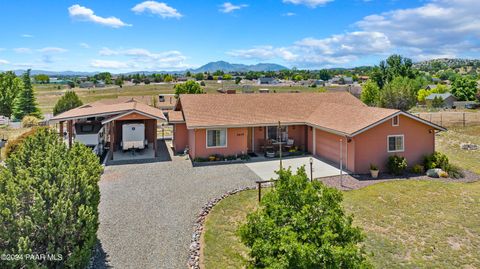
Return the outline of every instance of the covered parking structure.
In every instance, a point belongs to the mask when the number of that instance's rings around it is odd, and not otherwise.
[[[158,122],[166,122],[167,120],[162,110],[150,106],[140,102],[132,98],[127,100],[111,100],[99,101],[84,105],[57,115],[50,120],[50,123],[58,123],[59,132],[62,137],[65,135],[64,128],[66,124],[66,138],[70,147],[74,140],[85,144],[95,149],[98,154],[102,154],[104,149],[109,151],[108,154],[110,160],[120,160],[153,158],[158,157],[157,144],[157,126]],[[122,127],[127,124],[133,124],[144,127],[144,136],[146,149],[141,150],[138,154],[125,154],[122,149],[123,136]],[[100,126],[100,128],[95,128],[91,126]]]

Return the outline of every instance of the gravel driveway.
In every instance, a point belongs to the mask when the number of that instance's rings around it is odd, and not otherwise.
[[[260,180],[245,164],[237,164],[201,167],[193,167],[189,161],[175,157],[172,161],[138,164],[128,164],[107,166],[100,182],[101,200],[99,209],[100,213],[100,223],[98,235],[101,244],[94,263],[94,268],[186,268],[193,223],[202,206],[209,200],[219,196],[225,192],[239,187],[253,185],[255,180]]]

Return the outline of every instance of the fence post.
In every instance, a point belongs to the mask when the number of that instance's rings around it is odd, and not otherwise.
[[[466,124],[465,119],[465,111],[463,114],[463,126],[464,128]]]
[[[440,125],[443,126],[443,113],[440,113]]]
[[[261,182],[257,182],[258,186],[258,202],[262,201],[261,200]]]

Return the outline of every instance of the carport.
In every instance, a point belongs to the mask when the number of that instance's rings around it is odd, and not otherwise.
[[[310,158],[314,162],[312,163],[313,171],[313,177],[316,178],[326,177],[340,175],[340,169],[325,161],[315,157],[305,156],[307,157],[299,157],[283,159],[282,164],[284,169],[290,168],[294,173],[300,166],[305,166],[306,171],[308,176],[310,177]],[[263,180],[269,180],[278,176],[275,171],[279,170],[280,164],[280,159],[270,160],[262,158],[257,161],[253,160],[253,162],[247,163],[246,166],[248,167]],[[342,173],[347,175],[347,171],[343,170]]]

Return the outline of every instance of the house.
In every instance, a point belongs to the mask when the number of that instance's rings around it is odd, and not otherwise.
[[[60,136],[64,135],[64,125],[66,125],[67,139],[70,147],[74,139],[80,142],[84,142],[78,138],[82,135],[87,134],[97,140],[87,145],[108,149],[109,159],[114,160],[145,159],[158,157],[157,142],[157,122],[166,122],[167,120],[162,110],[150,106],[134,99],[119,98],[119,99],[102,100],[87,104],[67,111],[55,116],[49,120],[49,124],[58,124]],[[134,125],[141,126],[142,134],[146,147],[140,147],[140,151],[131,153],[125,152],[124,142],[124,126]],[[143,145],[143,138],[141,142]]]
[[[85,82],[81,82],[79,85],[80,88],[92,88],[94,85],[94,83],[90,81],[83,81]]]
[[[174,126],[173,145],[175,152],[188,152],[191,158],[205,158],[212,155],[219,154],[224,156],[266,152],[272,144],[284,143],[337,164],[342,160],[343,167],[354,173],[368,173],[370,164],[377,164],[383,171],[388,156],[397,154],[406,157],[410,165],[421,163],[424,155],[433,153],[435,149],[435,132],[444,128],[400,110],[369,107],[347,92],[331,93],[322,93],[239,94],[235,95],[205,94],[201,95],[180,95],[174,111],[169,112],[169,122]],[[280,122],[281,128],[277,128]]]
[[[278,82],[275,78],[271,77],[260,77],[262,78],[258,78],[257,83],[259,85],[267,85],[278,84]]]
[[[425,90],[432,90],[437,88],[437,85],[435,84],[430,84],[432,85],[427,85],[425,88]]]
[[[445,93],[441,94],[437,93],[433,93],[431,94],[425,98],[425,101],[427,105],[431,105],[434,99],[437,98],[441,98],[443,102],[443,108],[453,108],[454,106],[454,102],[458,101],[457,100],[455,96],[454,96],[450,93]]]
[[[96,88],[102,88],[106,86],[106,83],[103,81],[98,81],[95,85]]]

